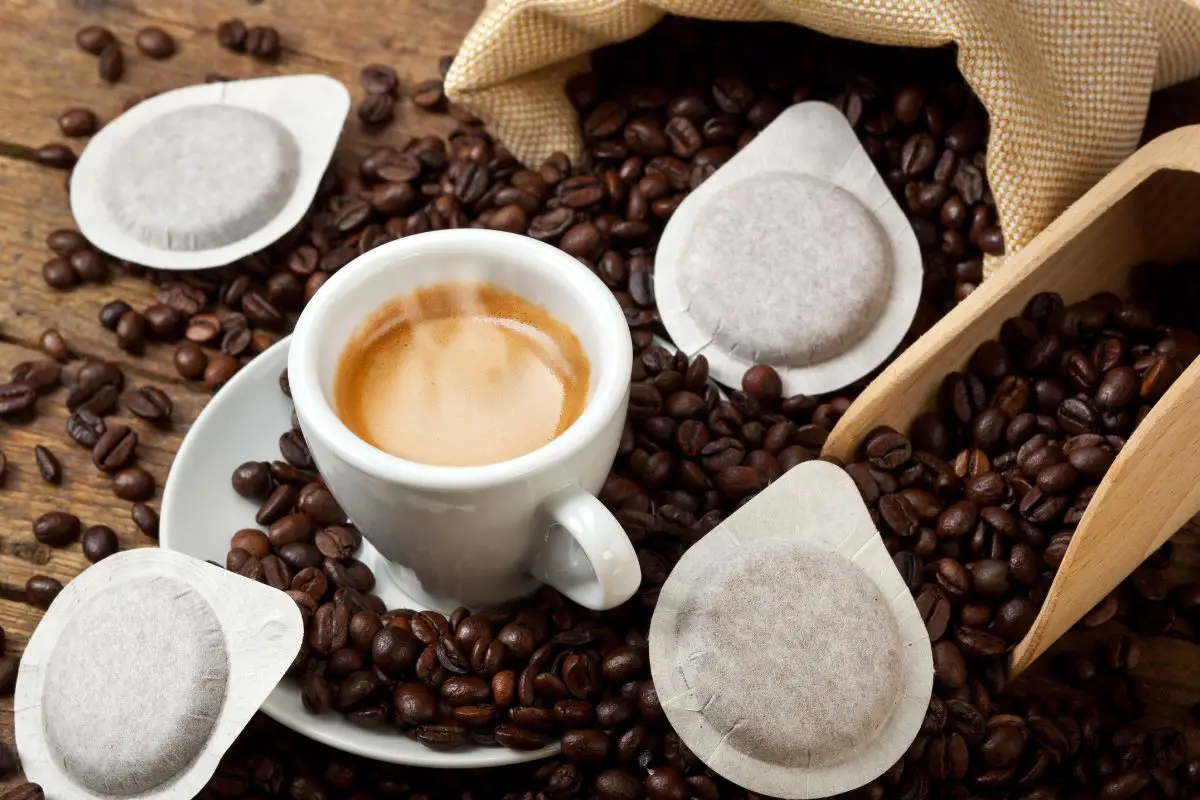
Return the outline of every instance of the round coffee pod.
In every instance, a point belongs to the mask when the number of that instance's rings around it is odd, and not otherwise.
[[[146,800],[192,797],[203,789],[224,754],[296,658],[304,636],[300,610],[285,593],[181,554],[157,549],[139,549],[112,555],[82,573],[59,594],[35,631],[22,658],[15,697],[16,738],[26,777],[42,786],[47,797],[93,798],[136,797]]]
[[[320,75],[299,75],[205,84],[173,90],[145,100],[104,127],[89,143],[71,174],[70,202],[79,230],[95,246],[114,257],[161,269],[192,269],[221,266],[265,248],[291,231],[308,211],[329,164],[349,107],[349,93],[339,81]]]
[[[851,479],[840,468],[819,460],[795,467],[698,542],[681,559],[662,588],[651,624],[649,647],[653,677],[664,712],[683,741],[708,767],[749,790],[781,798],[816,798],[844,793],[872,781],[901,758],[918,733],[932,693],[933,669],[930,642],[916,605],[892,562]]]
[[[922,264],[918,242],[910,224],[842,114],[828,104],[808,101],[788,109],[680,203],[665,229],[656,254],[655,290],[662,319],[674,342],[691,356],[705,354],[713,376],[726,385],[737,386],[746,369],[761,362],[779,371],[786,394],[817,394],[842,389],[880,365],[900,344],[915,314],[922,286]]]

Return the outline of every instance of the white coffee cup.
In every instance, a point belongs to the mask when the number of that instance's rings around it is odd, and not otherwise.
[[[423,233],[384,244],[358,257],[327,281],[302,313],[292,338],[287,366],[291,393],[303,433],[326,484],[365,538],[389,561],[399,587],[417,603],[445,611],[461,604],[474,608],[527,595],[544,581],[583,606],[603,611],[629,599],[640,584],[640,566],[623,528],[596,497],[612,464],[622,432],[629,394],[633,347],[623,312],[605,285],[579,262],[550,245],[525,237],[477,228]],[[336,414],[332,401],[335,372],[346,343],[369,316],[387,302],[421,287],[455,281],[478,281],[505,287],[538,304],[572,329],[590,360],[589,398],[581,415],[562,434],[535,451],[507,461],[480,466],[436,466],[410,461],[385,453],[352,433]]]

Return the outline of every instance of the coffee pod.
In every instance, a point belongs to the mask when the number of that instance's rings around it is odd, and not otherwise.
[[[747,368],[759,363],[771,364],[781,375],[785,394],[818,394],[842,389],[880,365],[901,342],[915,314],[922,287],[922,260],[914,230],[843,115],[828,103],[806,102],[789,108],[681,202],[666,227],[656,253],[655,290],[661,317],[673,341],[690,356],[704,355],[716,380],[737,387]]]
[[[683,741],[707,766],[746,789],[781,798],[817,798],[844,793],[875,779],[900,759],[918,734],[931,696],[933,673],[931,647],[920,613],[879,536],[850,476],[829,462],[813,461],[795,467],[688,550],[663,585],[651,623],[649,649],[653,678],[664,713]]]
[[[300,75],[204,84],[163,93],[142,102],[104,127],[89,143],[72,172],[69,200],[78,228],[92,244],[114,257],[161,269],[195,269],[225,265],[263,249],[288,233],[306,215],[328,166],[349,108],[349,93],[341,83],[324,75]]]
[[[297,605],[284,593],[190,557],[164,550],[140,549],[116,554],[87,569],[60,593],[33,634],[21,661],[15,700],[16,738],[26,776],[53,798],[191,798],[201,790],[214,773],[220,759],[293,662],[303,639],[303,622]]]

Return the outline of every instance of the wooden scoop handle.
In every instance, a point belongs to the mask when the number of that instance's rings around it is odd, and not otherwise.
[[[884,424],[905,432],[919,414],[933,409],[939,386],[948,373],[963,369],[981,342],[997,337],[1004,319],[1018,315],[1037,292],[1059,292],[1069,303],[1105,290],[1127,295],[1129,267],[1146,260],[1179,260],[1200,253],[1200,128],[1195,126],[1172,131],[1139,150],[1085,194],[1024,249],[1006,258],[1005,266],[896,359],[853,404],[828,438],[823,453],[849,463],[857,446],[873,428]],[[1031,631],[1013,652],[1012,670],[1019,673],[1200,509],[1200,365],[1193,364],[1160,399],[1123,449],[1094,495]]]

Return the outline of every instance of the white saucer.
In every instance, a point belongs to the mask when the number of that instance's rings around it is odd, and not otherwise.
[[[231,536],[240,528],[255,527],[257,505],[239,496],[231,487],[232,470],[246,461],[269,461],[279,459],[278,438],[290,428],[292,402],[279,390],[279,376],[287,364],[289,338],[285,338],[253,360],[211,399],[188,432],[171,467],[163,495],[160,519],[159,547],[224,565]],[[484,768],[525,762],[555,755],[559,750],[558,744],[531,752],[470,744],[447,752],[430,750],[390,728],[364,729],[354,726],[338,713],[312,714],[303,707],[299,683],[287,677],[272,692],[261,708],[266,714],[299,733],[343,751],[390,763],[437,768]],[[377,583],[375,591],[389,608],[422,608],[395,586],[378,552],[365,539],[357,557],[373,570]]]

